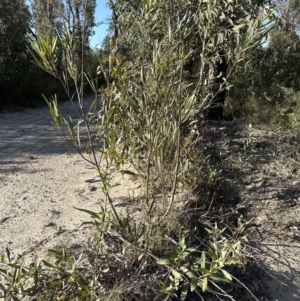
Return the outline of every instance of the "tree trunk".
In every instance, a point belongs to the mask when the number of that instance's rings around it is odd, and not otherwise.
[[[206,118],[210,120],[218,120],[223,119],[223,105],[225,101],[226,92],[225,87],[225,81],[227,69],[228,65],[225,57],[225,53],[223,47],[218,51],[218,56],[213,58],[209,63],[209,82],[208,80],[210,97],[209,100],[211,107],[206,110],[205,114]]]

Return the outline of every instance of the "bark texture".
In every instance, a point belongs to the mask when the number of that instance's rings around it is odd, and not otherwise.
[[[218,56],[213,58],[209,63],[209,90],[210,96],[209,100],[211,107],[206,111],[205,115],[207,119],[212,120],[216,120],[223,119],[223,105],[225,101],[226,94],[225,85],[225,81],[227,69],[228,65],[226,60],[225,53],[222,47],[218,52]]]

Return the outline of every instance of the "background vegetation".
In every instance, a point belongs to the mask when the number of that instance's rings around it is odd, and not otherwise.
[[[36,66],[32,64],[32,49],[29,42],[29,37],[49,37],[62,32],[64,21],[69,24],[69,30],[74,34],[74,38],[78,44],[73,54],[78,56],[82,48],[84,49],[85,59],[84,67],[86,71],[92,73],[95,78],[96,70],[102,53],[101,49],[92,50],[89,44],[89,40],[93,32],[95,5],[95,1],[88,1],[86,7],[83,7],[85,1],[32,1],[30,5],[24,0],[12,0],[14,1],[3,0],[0,4],[1,11],[0,18],[0,79],[1,95],[0,110],[5,109],[14,109],[22,107],[34,107],[45,103],[42,94],[49,96],[56,93],[61,99],[67,99],[67,94],[59,80],[42,71]],[[85,9],[85,24],[82,24],[82,9]],[[63,57],[59,54],[57,58],[57,63],[62,64]],[[83,26],[86,33],[84,42],[81,38]],[[100,85],[104,83],[103,79],[98,80]],[[86,92],[91,92],[90,88],[86,86]],[[80,60],[76,63],[80,66]]]

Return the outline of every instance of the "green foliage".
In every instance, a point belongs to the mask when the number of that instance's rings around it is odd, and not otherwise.
[[[269,124],[272,126],[286,126],[294,131],[298,131],[297,121],[299,118],[297,107],[299,86],[300,46],[300,41],[297,29],[299,25],[299,10],[298,1],[289,0],[287,1],[275,1],[278,6],[279,19],[277,25],[270,32],[268,42],[264,47],[259,47],[249,52],[248,55],[247,64],[241,64],[238,68],[236,75],[236,86],[230,91],[228,100],[231,105],[228,113],[237,118],[247,119],[251,122],[257,122]]]
[[[106,85],[106,81],[104,76],[102,73],[100,74],[97,73],[98,66],[102,66],[102,69],[108,69],[109,61],[109,55],[108,51],[105,50],[100,48],[95,48],[97,49],[92,50],[89,64],[89,70],[90,78],[92,78],[97,88],[97,91],[101,91]],[[87,87],[88,90],[91,87]]]
[[[215,292],[211,285],[211,282],[232,282],[232,277],[226,270],[226,266],[233,264],[240,263],[239,257],[243,255],[241,240],[237,240],[232,242],[227,240],[222,234],[225,229],[219,231],[216,224],[214,229],[206,229],[210,235],[211,245],[207,251],[200,252],[194,248],[188,248],[186,241],[188,237],[186,236],[180,239],[177,245],[173,246],[171,252],[163,256],[158,262],[158,264],[166,265],[170,268],[169,273],[169,282],[168,286],[161,284],[161,293],[175,297],[177,297],[180,291],[180,300],[186,300],[187,292],[192,292],[199,287],[204,292],[206,291],[214,293]]]
[[[132,282],[119,293],[116,287],[112,287],[111,281],[121,280],[120,276],[124,277],[121,265],[116,272],[112,259],[109,254],[99,253],[101,249],[90,250],[89,254],[79,254],[75,256],[65,249],[61,251],[49,249],[50,260],[39,260],[31,264],[26,258],[20,257],[13,259],[8,248],[6,254],[0,254],[0,290],[5,300],[48,300],[72,300],[76,301],[107,300],[118,300],[118,294],[125,297]],[[167,273],[169,280],[167,285],[161,282],[158,294],[179,297],[184,301],[188,292],[200,289],[204,292],[210,292],[214,294],[222,293],[214,283],[232,281],[232,277],[227,271],[227,267],[233,264],[246,265],[247,261],[242,245],[244,238],[244,228],[240,228],[239,237],[232,241],[225,238],[222,234],[225,229],[219,230],[216,225],[211,229],[207,229],[211,240],[208,250],[200,251],[192,247],[188,247],[189,236],[185,233],[177,244],[172,246],[171,251],[159,259],[151,255],[156,260],[158,265],[162,266]],[[134,271],[139,272],[145,269],[145,261],[140,259],[149,256],[146,252],[132,244],[125,236],[125,240],[120,234],[115,234],[114,243],[124,242],[122,254],[123,260],[122,264],[132,261],[140,261],[140,265],[133,271],[134,267],[130,267],[131,273],[126,276],[141,284],[141,279],[133,279]],[[95,238],[99,246],[112,232],[107,212],[104,208],[99,214],[87,210],[83,210],[94,218],[98,236]],[[111,295],[111,290],[116,292]],[[122,283],[117,284],[122,287]]]
[[[57,0],[49,1],[37,0],[39,1],[35,0],[31,2],[31,6],[32,18],[34,29],[38,35],[44,38],[55,33],[56,30],[60,31],[62,26],[61,18],[63,14],[64,8],[62,1]]]
[[[27,8],[23,0],[17,0],[9,1],[3,0],[0,4],[0,9],[1,13],[0,18],[0,78],[1,100],[0,108],[9,105],[10,101],[21,94],[20,86],[26,75],[24,71],[25,69],[26,71],[29,64],[29,59],[27,51],[26,35],[28,31],[28,24],[30,16]]]
[[[8,248],[6,256],[3,253],[0,257],[0,273],[1,277],[0,284],[0,290],[3,294],[4,300],[12,300],[16,301],[23,300],[34,296],[35,300],[78,300],[83,301],[98,300],[99,295],[105,296],[105,290],[100,281],[102,276],[109,272],[109,268],[104,268],[100,266],[98,270],[89,268],[82,270],[83,261],[82,254],[76,258],[70,255],[67,250],[60,251],[54,250],[49,250],[49,253],[53,255],[55,259],[50,261],[42,260],[30,265],[25,263],[24,258],[20,258],[16,260],[12,259]],[[96,261],[92,262],[85,262],[85,264],[92,265],[99,265],[99,262]]]
[[[23,0],[19,0],[7,1],[5,0],[0,3],[1,16],[0,14],[0,29],[1,33],[0,38],[0,80],[1,98],[0,109],[7,108],[14,108],[18,106],[24,106],[31,107],[44,103],[41,96],[42,93],[49,95],[56,93],[61,97],[65,96],[60,86],[56,80],[44,73],[38,68],[32,65],[31,61],[30,46],[27,41],[28,35],[32,33],[32,29],[29,25],[30,19],[30,11]]]
[[[253,130],[251,122],[249,125],[245,127],[246,132],[246,136],[244,140],[244,150],[247,152],[249,152],[253,150],[256,140],[256,139],[253,135]]]
[[[245,54],[250,48],[260,44],[262,39],[271,28],[270,24],[274,18],[274,9],[270,6],[260,7],[260,1],[217,1],[199,1],[182,2],[166,1],[159,3],[155,1],[145,1],[144,6],[137,2],[124,0],[108,1],[115,17],[113,21],[118,34],[116,44],[121,54],[134,62],[138,56],[151,61],[156,39],[160,44],[172,32],[169,43],[175,40],[183,43],[189,56],[184,63],[184,72],[192,90],[197,88],[197,92],[206,107],[213,98],[208,96],[209,73],[210,65],[215,62],[226,62],[229,66],[226,74],[217,74],[216,76],[225,78],[224,83],[218,90],[230,89],[232,84],[229,80],[238,63],[244,59]],[[180,26],[185,30],[180,30],[178,26],[180,22]],[[198,11],[203,12],[199,18]],[[127,16],[125,19],[118,16]],[[177,31],[172,31],[177,27]]]
[[[223,1],[216,2],[206,1],[200,4],[196,1],[178,3],[170,0],[164,2],[148,1],[135,7],[133,12],[117,20],[115,25],[118,29],[119,35],[117,39],[110,38],[111,53],[108,70],[102,70],[108,81],[108,89],[103,93],[104,121],[107,125],[108,135],[116,135],[115,140],[119,145],[107,145],[108,149],[116,149],[133,163],[138,172],[146,182],[146,197],[148,201],[149,183],[157,182],[162,191],[175,193],[179,181],[184,182],[185,175],[190,173],[191,162],[199,155],[190,151],[193,144],[193,138],[183,143],[193,125],[200,121],[204,110],[211,105],[210,94],[207,88],[209,63],[213,60],[222,60],[218,51],[220,44],[225,49],[226,59],[230,64],[227,75],[218,75],[226,77],[226,88],[230,88],[230,76],[238,62],[243,60],[246,51],[257,44],[269,29],[264,23],[273,16],[273,10],[268,6],[260,10],[256,5],[250,4],[246,6],[238,1],[233,2]],[[110,2],[116,16],[124,16],[128,8],[127,1]],[[129,50],[124,58],[122,52],[124,47]],[[198,21],[198,11],[204,12]],[[194,65],[192,69],[188,67],[192,61]],[[188,148],[187,156],[182,155]],[[239,15],[238,21],[234,16]]]
[[[43,38],[47,38],[50,36],[55,36],[57,31],[60,34],[64,31],[63,26],[64,22],[68,24],[68,29],[74,36],[78,44],[79,58],[83,46],[85,51],[88,51],[89,38],[93,33],[92,27],[95,25],[94,18],[96,2],[95,0],[83,0],[79,1],[71,0],[34,0],[31,5],[34,27],[37,35]],[[82,15],[83,10],[85,14],[84,19]]]
[[[239,79],[234,88],[230,91],[228,101],[231,107],[227,112],[237,118],[247,119],[251,122],[258,122],[272,125],[273,126],[283,125],[290,128],[297,129],[294,122],[297,118],[297,108],[299,85],[299,68],[300,58],[297,51],[288,50],[289,47],[298,47],[299,37],[295,36],[296,37],[285,44],[286,34],[277,32],[276,39],[271,41],[267,48],[256,49],[251,55],[251,63],[241,67],[236,75]],[[289,123],[288,115],[291,118]],[[272,34],[273,38],[275,34]]]
[[[270,42],[266,50],[265,66],[264,67],[265,71],[264,78],[268,73],[269,77],[269,83],[266,83],[265,88],[268,84],[272,85],[277,84],[283,87],[289,88],[293,88],[297,91],[299,90],[300,78],[299,74],[300,70],[299,64],[300,62],[300,58],[299,54],[300,50],[300,39],[298,35],[294,32],[286,32],[282,30],[273,30],[270,35]]]
[[[280,124],[293,130],[294,132],[299,133],[300,131],[300,92],[295,92],[290,89],[286,89],[288,90],[285,90],[286,99],[290,101],[288,101],[284,102],[286,103],[281,107],[281,111],[280,112],[282,117],[281,120],[281,124]]]

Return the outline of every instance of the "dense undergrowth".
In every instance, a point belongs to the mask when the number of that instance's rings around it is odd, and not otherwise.
[[[277,98],[272,95],[271,96],[265,95],[254,95],[249,97],[245,97],[243,104],[232,97],[228,98],[228,104],[231,108],[227,111],[229,119],[238,117],[239,119],[257,124],[265,125],[273,129],[280,128],[288,130],[295,134],[299,134],[299,124],[300,118],[299,105],[300,97],[299,92],[291,88],[278,87],[279,91],[278,93],[280,97]]]

